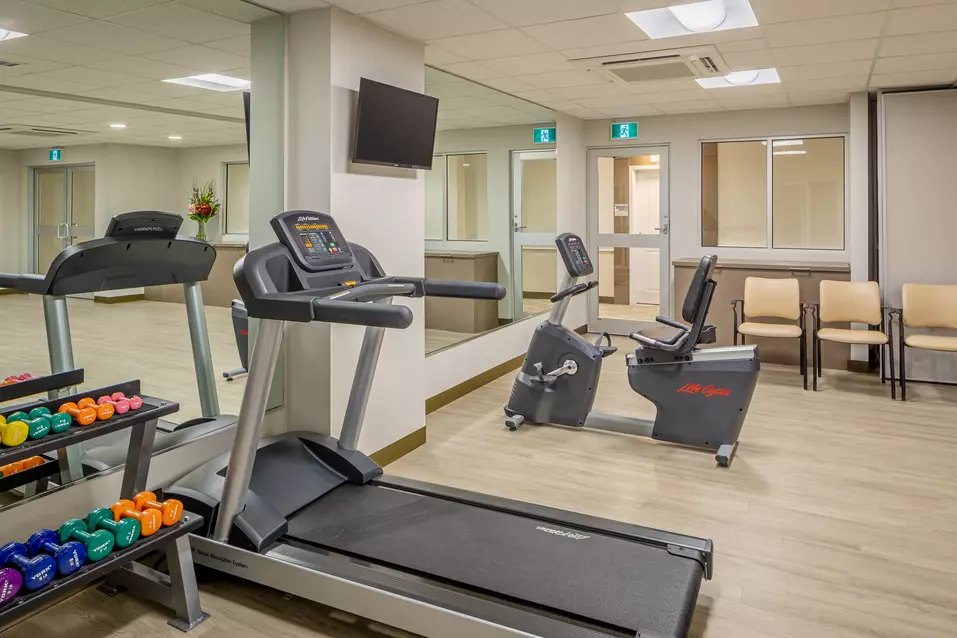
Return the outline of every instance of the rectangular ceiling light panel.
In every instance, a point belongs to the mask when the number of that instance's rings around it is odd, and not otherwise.
[[[695,80],[702,87],[708,89],[712,89],[749,86],[780,83],[780,78],[776,69],[772,68],[763,69],[733,72],[724,76],[717,77],[701,78]]]
[[[179,78],[175,78],[163,80],[165,82],[222,92],[245,90],[249,90],[251,86],[250,81],[223,75],[211,73]]]
[[[656,39],[759,26],[757,20],[748,0],[706,0],[700,2],[696,2],[649,10],[632,12],[625,14],[652,39]]]

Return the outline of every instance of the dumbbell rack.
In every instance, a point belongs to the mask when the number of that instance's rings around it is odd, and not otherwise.
[[[22,591],[14,600],[0,607],[0,629],[51,604],[68,592],[81,587],[106,576],[108,586],[100,588],[112,595],[125,589],[166,606],[177,614],[169,624],[183,631],[192,629],[209,617],[201,610],[188,535],[202,526],[202,517],[185,511],[180,522],[139,540],[128,548],[115,551],[101,561],[88,564],[72,575],[58,578],[45,588],[32,592]],[[60,434],[52,433],[40,439],[27,441],[17,447],[0,448],[0,466],[73,445],[125,429],[130,429],[130,440],[119,499],[130,499],[146,487],[158,419],[178,411],[178,403],[142,395],[139,379],[43,402],[31,403],[29,409],[46,407],[55,413],[63,403],[121,392],[128,396],[138,395],[144,400],[141,408],[86,426],[74,426]],[[70,387],[82,381],[82,370],[36,379],[42,383],[35,388],[25,386],[34,380],[2,387],[6,390],[22,385],[20,397],[57,388],[50,384],[62,383],[61,387]],[[165,552],[169,576],[135,561],[152,552]],[[18,484],[26,484],[29,473],[55,463],[48,462],[32,470],[12,475],[3,480],[24,477]],[[0,410],[3,417],[23,408],[22,405]]]

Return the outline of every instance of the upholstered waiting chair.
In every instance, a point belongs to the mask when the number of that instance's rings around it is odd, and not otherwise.
[[[804,389],[808,388],[805,316],[800,300],[799,280],[792,278],[776,279],[749,277],[745,281],[744,299],[731,301],[734,312],[734,344],[737,345],[739,334],[744,344],[746,335],[761,337],[800,339],[800,366],[804,381]],[[788,320],[799,320],[799,325],[755,322],[745,318],[776,318]],[[741,304],[741,313],[739,317],[739,304]]]
[[[905,335],[905,328],[939,328],[957,330],[957,285],[929,285],[908,283],[902,286],[902,309],[891,313],[899,315],[900,329],[899,345],[901,398],[906,401],[906,347],[947,352],[957,352],[957,336],[917,334]]]
[[[884,379],[883,368],[885,349],[890,340],[883,330],[884,316],[881,302],[879,285],[875,282],[846,282],[825,280],[820,282],[820,303],[812,306],[814,313],[814,321],[812,335],[812,353],[813,389],[817,391],[817,380],[822,374],[821,341],[828,341],[848,344],[877,345],[881,347],[881,378]],[[857,330],[834,328],[821,328],[821,322],[850,323],[862,323],[871,326],[880,326],[880,329]],[[893,352],[891,348],[890,358],[890,376],[893,396],[895,392],[895,386]]]

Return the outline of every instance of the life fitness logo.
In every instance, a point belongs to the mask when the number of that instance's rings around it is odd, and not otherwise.
[[[706,397],[721,396],[730,396],[732,392],[730,388],[719,388],[712,385],[703,386],[700,384],[695,384],[689,383],[678,389],[677,393],[699,394]]]

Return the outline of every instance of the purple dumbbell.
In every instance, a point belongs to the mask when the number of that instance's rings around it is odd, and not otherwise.
[[[0,571],[0,605],[8,602],[14,598],[21,588],[23,583],[22,576],[18,570],[3,567]]]

